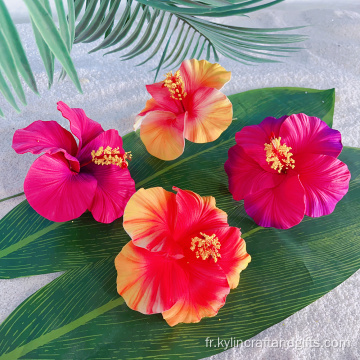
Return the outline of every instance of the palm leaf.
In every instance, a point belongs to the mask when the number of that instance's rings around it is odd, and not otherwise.
[[[231,15],[244,15],[276,4],[284,0],[204,0],[200,1],[174,0],[55,0],[57,17],[60,23],[55,24],[51,11],[49,0],[23,0],[28,8],[38,49],[48,77],[49,88],[53,85],[55,57],[63,67],[59,77],[63,80],[67,73],[79,92],[81,87],[70,53],[74,43],[89,43],[104,39],[89,52],[106,50],[105,54],[121,52],[121,61],[129,60],[149,52],[138,65],[143,65],[158,55],[159,62],[155,69],[157,75],[161,69],[178,67],[185,58],[201,58],[219,60],[218,54],[245,64],[264,62],[277,62],[290,53],[300,49],[290,45],[304,40],[304,36],[278,32],[282,30],[290,31],[300,28],[270,29],[247,28],[216,23],[205,17],[225,17]],[[0,90],[6,101],[19,111],[13,92],[22,103],[26,104],[25,94],[20,75],[33,92],[38,93],[35,80],[15,26],[4,4],[4,0],[0,0],[0,71]],[[67,15],[64,8],[68,9]]]

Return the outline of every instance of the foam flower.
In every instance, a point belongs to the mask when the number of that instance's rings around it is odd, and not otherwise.
[[[192,59],[183,61],[179,70],[174,73],[168,72],[165,80],[145,87],[152,97],[148,100],[144,109],[139,113],[134,129],[140,128],[140,136],[147,150],[150,154],[163,160],[174,160],[184,152],[185,139],[197,143],[204,143],[216,140],[232,121],[232,104],[226,96],[219,91],[230,79],[231,74],[218,64],[212,64],[205,60]]]
[[[158,187],[145,190],[141,189],[132,196],[125,209],[124,218],[124,228],[132,239],[122,250],[115,260],[117,272],[117,290],[130,308],[145,314],[161,313],[171,327],[179,323],[190,323],[199,322],[201,318],[215,316],[220,308],[225,304],[226,297],[239,283],[240,272],[247,267],[250,259],[239,229],[228,225],[226,213],[217,208],[213,197],[202,197],[193,192],[175,188],[176,194]]]
[[[31,166],[24,182],[24,191],[29,204],[42,216],[52,221],[61,222],[70,220],[81,216],[88,208],[98,222],[109,223],[122,216],[126,203],[135,191],[135,184],[127,167],[127,160],[131,155],[123,150],[121,138],[116,130],[104,131],[100,124],[88,118],[82,109],[71,108],[62,102],[58,102],[58,108],[64,117],[70,121],[71,133],[54,121],[35,121],[27,127],[16,131],[14,135],[12,147],[17,153],[22,154],[28,152],[35,154],[43,153]],[[73,135],[79,139],[77,143]]]
[[[342,149],[341,136],[339,131],[331,129],[326,123],[318,118],[302,114],[289,116],[284,116],[278,119],[271,117],[264,119],[259,125],[247,126],[236,134],[236,145],[229,149],[229,157],[225,164],[225,169],[229,178],[229,188],[235,200],[244,200],[244,206],[246,211],[258,225],[283,229],[289,228],[300,223],[305,214],[311,217],[318,217],[332,213],[336,205],[348,191],[350,178],[350,173],[346,165],[337,158]]]

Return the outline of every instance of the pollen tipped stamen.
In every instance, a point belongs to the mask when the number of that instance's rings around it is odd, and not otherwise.
[[[220,249],[221,245],[218,239],[215,234],[210,236],[204,233],[200,232],[200,234],[203,238],[196,237],[192,238],[190,250],[193,251],[197,250],[195,254],[197,258],[201,258],[202,260],[206,260],[211,256],[215,263],[219,260],[217,259],[222,257],[218,250]]]
[[[132,156],[131,152],[120,153],[119,147],[112,149],[109,145],[105,149],[101,146],[97,151],[93,150],[91,153],[92,157],[92,161],[97,165],[114,165],[118,166],[122,168],[128,168],[128,161],[126,160],[131,160]]]
[[[293,155],[290,151],[291,147],[287,147],[285,143],[281,144],[281,137],[275,138],[275,135],[272,133],[269,144],[265,143],[264,145],[265,147],[264,149],[266,153],[266,160],[271,166],[272,169],[276,170],[280,173],[282,172],[286,173],[289,168],[295,169],[295,160],[291,158]]]
[[[171,98],[175,99],[176,100],[182,100],[186,97],[187,93],[185,91],[185,87],[184,82],[180,74],[180,69],[173,74],[170,72],[165,75],[167,77],[165,78],[163,86],[167,87],[170,93]]]

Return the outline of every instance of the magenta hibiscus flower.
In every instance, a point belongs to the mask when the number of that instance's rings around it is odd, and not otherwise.
[[[350,173],[346,165],[337,159],[342,149],[341,136],[339,132],[330,128],[326,123],[315,117],[310,117],[304,114],[299,114],[290,116],[284,116],[279,119],[269,117],[263,120],[259,125],[247,126],[236,134],[236,145],[229,149],[229,158],[224,165],[229,178],[229,189],[235,200],[244,200],[244,206],[246,211],[259,226],[287,229],[301,222],[305,214],[312,217],[318,217],[332,213],[336,205],[348,191],[350,178]]]
[[[122,149],[122,139],[116,130],[104,131],[100,124],[88,118],[82,109],[71,108],[62,102],[58,102],[58,109],[66,119],[70,121],[71,132],[78,138],[78,145],[72,134],[54,121],[36,121],[27,127],[16,131],[14,135],[12,148],[18,153],[22,154],[28,152],[35,154],[45,153],[33,162],[25,179],[24,186],[25,195],[30,205],[42,216],[52,221],[61,222],[70,220],[81,216],[88,208],[98,222],[109,223],[123,215],[125,205],[135,191],[135,183],[127,168],[127,159],[131,156]]]

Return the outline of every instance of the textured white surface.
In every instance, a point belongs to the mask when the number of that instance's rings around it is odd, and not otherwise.
[[[227,95],[251,89],[276,86],[289,86],[310,87],[324,89],[336,87],[336,102],[334,127],[342,132],[344,145],[360,147],[360,0],[346,1],[299,1],[289,0],[283,4],[252,14],[250,19],[242,18],[231,18],[233,24],[257,27],[286,27],[306,24],[311,26],[298,31],[309,35],[309,40],[304,43],[305,50],[290,57],[282,64],[261,64],[257,66],[247,67],[223,58],[219,61],[225,68],[232,71],[232,81],[223,89]],[[14,130],[27,126],[35,120],[56,120],[68,129],[67,121],[56,111],[56,101],[62,100],[71,106],[84,108],[88,116],[101,123],[105,129],[116,128],[123,134],[131,131],[135,115],[142,109],[148,96],[144,85],[153,82],[153,73],[148,71],[156,65],[156,60],[136,69],[133,61],[121,62],[117,54],[104,57],[99,53],[86,55],[93,45],[76,45],[72,54],[83,87],[84,95],[80,95],[68,79],[60,83],[56,82],[51,90],[47,91],[47,79],[33,39],[29,24],[19,24],[20,35],[24,42],[42,97],[27,91],[28,106],[18,115],[0,97],[0,106],[6,114],[6,118],[0,121],[1,152],[0,157],[0,199],[21,192],[25,175],[35,158],[32,154],[18,155],[10,148]],[[229,350],[212,358],[217,360],[234,359],[293,359],[348,360],[360,358],[360,293],[359,289],[360,275],[359,271],[341,285],[314,303],[285,320],[255,336],[253,345]],[[0,281],[0,323],[4,320],[24,299],[53,279],[56,274]],[[25,198],[21,197],[0,203],[0,218],[4,215]],[[334,346],[327,347],[327,340],[337,342],[348,340],[345,350]],[[281,341],[298,341],[295,346],[274,347]],[[59,77],[60,67],[57,63],[55,78]],[[23,11],[17,5],[13,5],[12,11]],[[310,341],[319,341],[319,346],[311,346]],[[9,4],[14,4],[13,0],[5,0]],[[229,340],[233,334],[228,334]]]

